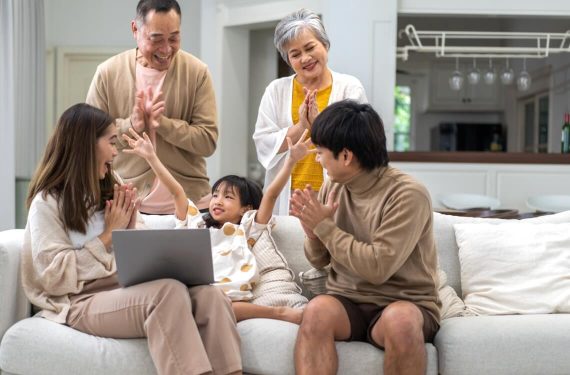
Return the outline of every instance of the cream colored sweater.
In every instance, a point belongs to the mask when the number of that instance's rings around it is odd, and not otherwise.
[[[180,50],[174,58],[165,77],[162,89],[165,102],[165,110],[157,130],[156,151],[159,158],[183,187],[188,197],[195,202],[210,192],[209,180],[207,174],[205,158],[213,154],[215,150],[218,136],[216,103],[212,80],[206,65],[198,59],[190,54]],[[128,131],[130,127],[130,116],[135,102],[136,90],[136,49],[132,49],[112,57],[98,66],[87,95],[86,102],[107,112],[115,119],[119,129],[119,135]],[[114,162],[114,167],[124,181],[133,183],[142,198],[150,192],[155,176],[148,164],[144,159],[134,155],[120,152]],[[119,150],[127,146],[119,136]]]
[[[398,300],[409,301],[425,308],[439,321],[441,306],[437,291],[437,256],[432,225],[432,210],[430,196],[424,187],[405,174],[390,166],[359,174],[343,185],[326,181],[319,194],[320,202],[326,202],[330,192],[335,191],[339,206],[333,219],[325,219],[315,227],[316,240],[305,239],[305,253],[310,263],[318,269],[330,263],[331,269],[327,282],[327,290],[331,293],[344,296],[358,303],[372,303],[382,307]]]
[[[65,323],[70,306],[70,297],[85,292],[88,285],[93,289],[94,280],[103,281],[107,289],[117,285],[113,281],[116,271],[115,259],[113,253],[107,251],[104,245],[97,236],[101,233],[91,233],[93,239],[86,241],[82,247],[77,248],[73,245],[71,237],[65,230],[59,210],[57,201],[48,194],[45,199],[39,193],[33,200],[29,211],[21,257],[21,272],[23,288],[28,298],[33,304],[41,309],[40,315],[44,317],[59,323]]]

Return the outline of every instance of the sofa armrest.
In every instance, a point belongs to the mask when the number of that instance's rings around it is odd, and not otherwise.
[[[2,301],[0,304],[0,337],[1,339],[7,329],[19,320],[30,316],[31,306],[25,295],[21,285],[20,270],[20,254],[24,236],[24,230],[20,229],[0,231],[0,294]]]

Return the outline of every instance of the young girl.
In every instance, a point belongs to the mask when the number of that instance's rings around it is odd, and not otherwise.
[[[130,128],[131,137],[125,134],[123,136],[131,148],[123,151],[138,155],[146,160],[162,183],[166,186],[174,197],[177,227],[200,228],[206,227],[211,228],[212,247],[214,266],[215,285],[223,289],[226,294],[233,302],[233,307],[237,321],[253,318],[267,318],[283,320],[300,324],[303,310],[286,306],[264,306],[246,302],[251,301],[254,295],[253,286],[257,279],[257,267],[255,258],[250,250],[262,236],[265,231],[270,230],[272,213],[276,200],[288,180],[295,163],[309,153],[310,140],[304,141],[307,130],[294,146],[288,137],[289,154],[283,167],[264,194],[256,183],[248,179],[232,175],[221,178],[212,186],[212,197],[209,204],[209,212],[203,217],[193,202],[188,200],[182,187],[160,161],[148,136],[144,132],[142,137]],[[299,294],[299,303],[294,306],[306,304],[306,299]]]

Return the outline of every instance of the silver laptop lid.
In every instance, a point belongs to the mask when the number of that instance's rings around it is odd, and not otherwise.
[[[112,239],[116,261],[119,284],[124,287],[157,279],[170,278],[178,280],[187,285],[203,285],[213,283],[214,278],[210,234],[208,229],[152,229],[148,230],[113,230]]]

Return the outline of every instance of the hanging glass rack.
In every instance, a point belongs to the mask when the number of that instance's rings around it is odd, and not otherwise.
[[[563,33],[510,32],[457,31],[420,31],[410,24],[398,32],[399,37],[406,36],[409,42],[407,46],[397,47],[397,57],[407,62],[410,52],[429,53],[434,53],[436,57],[465,58],[545,58],[554,53],[570,52],[570,30]],[[507,45],[494,46],[484,45],[493,40],[506,43]],[[474,45],[477,41],[480,45]]]

